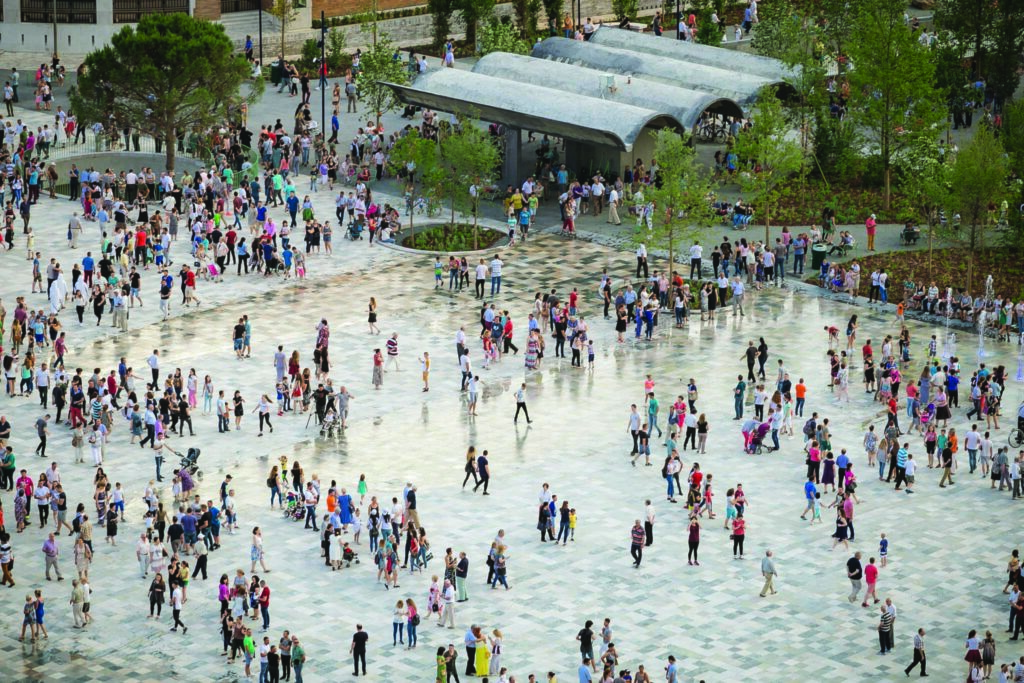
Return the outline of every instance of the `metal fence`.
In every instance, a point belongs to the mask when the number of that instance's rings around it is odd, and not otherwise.
[[[56,22],[62,24],[96,24],[97,5],[96,0],[21,0],[21,21],[25,23],[54,23],[54,12],[56,12]]]
[[[189,13],[190,5],[189,0],[113,0],[113,23],[138,23],[143,16],[156,14]]]
[[[48,160],[59,160],[97,153],[117,153],[164,154],[166,150],[162,144],[158,145],[156,139],[147,135],[142,135],[135,138],[129,137],[126,141],[123,135],[113,136],[104,134],[98,135],[86,129],[84,141],[74,142],[68,139],[59,145],[51,145]],[[207,162],[213,158],[209,150],[190,146],[186,141],[177,153],[178,157],[195,159]]]

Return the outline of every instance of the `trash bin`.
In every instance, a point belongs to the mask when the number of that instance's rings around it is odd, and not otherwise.
[[[273,86],[278,86],[282,79],[284,71],[282,60],[276,60],[271,64],[270,75],[270,79]]]
[[[828,246],[822,243],[812,245],[811,271],[818,271],[825,260],[827,254]]]

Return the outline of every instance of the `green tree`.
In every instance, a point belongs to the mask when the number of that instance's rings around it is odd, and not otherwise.
[[[682,135],[671,129],[665,128],[651,133],[655,140],[654,158],[658,161],[657,180],[645,193],[645,198],[654,203],[655,209],[650,231],[637,237],[642,241],[646,240],[651,247],[665,250],[668,255],[668,273],[674,272],[677,249],[682,249],[687,241],[699,237],[701,228],[711,227],[717,217],[711,207],[711,197],[714,193],[716,185],[707,169],[697,158],[694,150]]]
[[[389,159],[396,171],[400,169],[411,170],[414,180],[409,186],[414,200],[415,194],[416,179],[426,195],[432,183],[436,180],[439,163],[439,151],[437,142],[421,137],[417,129],[413,129],[398,139],[390,152]],[[414,237],[413,211],[409,209],[409,224]]]
[[[826,90],[820,86],[826,78],[825,69],[817,52],[822,40],[820,32],[816,25],[793,4],[788,0],[782,0],[767,5],[753,38],[753,46],[759,53],[781,60],[789,69],[784,79],[796,95],[786,99],[784,106],[790,121],[800,132],[801,146],[806,154],[812,137],[813,121],[821,118],[828,103]]]
[[[87,121],[108,121],[111,116],[165,140],[166,168],[175,169],[176,138],[189,131],[202,131],[227,119],[231,109],[244,102],[255,102],[263,93],[263,80],[254,81],[247,97],[240,95],[240,86],[249,76],[250,68],[243,55],[235,51],[222,26],[181,14],[147,15],[135,26],[125,26],[111,38],[110,44],[91,53],[85,59],[77,87],[71,92],[71,103],[82,125]]]
[[[520,32],[505,18],[492,17],[480,30],[479,51],[480,56],[495,52],[502,52],[525,55],[530,52],[530,44],[520,36]]]
[[[276,19],[279,25],[280,31],[280,47],[279,56],[283,57],[286,53],[286,36],[289,25],[298,17],[298,10],[295,5],[293,0],[274,0],[266,12]]]
[[[941,212],[951,205],[951,186],[950,181],[951,167],[934,137],[921,136],[910,146],[899,161],[901,182],[901,189],[926,227],[928,240],[928,280],[933,279],[933,251],[935,239],[940,226]]]
[[[626,19],[632,20],[636,17],[639,5],[638,0],[611,0],[611,7],[617,22]]]
[[[847,0],[820,0],[820,15],[813,18],[819,18],[820,32],[819,37],[821,57],[835,60],[840,76],[846,72],[847,58],[847,45],[852,40],[851,34],[857,24],[858,3],[854,3]]]
[[[457,4],[454,0],[427,0],[427,6],[432,16],[432,46],[438,49],[442,47],[451,35],[450,20],[451,14]]]
[[[512,0],[513,12],[522,37],[532,44],[533,40],[537,33],[537,27],[538,19],[542,5],[540,0]]]
[[[953,163],[949,176],[951,191],[947,216],[959,215],[959,221],[949,220],[943,236],[960,246],[968,266],[966,287],[968,292],[972,291],[975,253],[985,247],[986,232],[993,227],[994,217],[989,207],[1000,203],[1005,195],[1009,166],[1002,146],[987,128],[979,127],[973,138],[961,149]]]
[[[695,0],[692,6],[697,16],[697,27],[696,42],[707,45],[720,46],[725,32],[725,25],[720,21],[716,23],[712,21],[712,16],[716,9],[716,0]]]
[[[997,4],[989,0],[940,0],[936,3],[934,17],[936,29],[943,34],[942,43],[958,43],[962,51],[968,48],[973,49],[973,62],[978,68],[978,75],[982,77],[986,63],[987,42],[986,38],[991,36],[995,25]]]
[[[466,27],[466,40],[471,49],[475,49],[477,42],[477,33],[480,23],[488,20],[492,15],[495,5],[495,0],[456,0],[455,5]]]
[[[802,168],[803,162],[800,144],[789,137],[790,131],[785,114],[773,88],[769,87],[762,90],[753,117],[753,126],[739,135],[736,142],[737,156],[744,165],[739,174],[741,188],[751,196],[750,200],[758,214],[762,215],[765,229],[765,243],[770,244],[769,237],[771,208],[778,199],[781,186]]]
[[[327,36],[327,44],[326,53],[328,65],[332,72],[337,72],[346,62],[347,56],[345,52],[346,42],[346,36],[338,27],[329,29]]]
[[[563,6],[563,0],[542,0],[543,5],[548,24],[549,34],[552,36],[561,35],[560,30]]]
[[[444,180],[440,189],[451,202],[451,221],[454,226],[456,210],[472,215],[474,230],[474,249],[478,249],[479,239],[478,217],[481,191],[473,195],[468,191],[472,184],[479,188],[489,185],[500,162],[499,152],[491,138],[478,122],[462,118],[453,132],[440,142],[440,151]]]
[[[376,125],[380,127],[380,119],[383,114],[394,109],[399,104],[396,95],[385,83],[406,84],[409,79],[409,74],[401,61],[395,58],[396,47],[385,32],[378,35],[376,43],[365,50],[362,54],[360,62],[360,70],[357,76],[357,86],[362,97],[376,116]]]
[[[1014,169],[1014,176],[1012,188],[1014,196],[1010,200],[1015,208],[1024,206],[1024,158],[1024,100],[1017,100],[1005,107],[1003,113],[1003,124],[999,132],[1001,142],[1009,158],[1010,169]],[[1024,246],[1024,216],[1017,210],[1012,210],[1010,214],[1010,221],[1013,231],[1008,235],[1011,246],[1018,249]]]
[[[1024,2],[1014,1],[996,3],[996,20],[992,35],[993,46],[991,65],[987,73],[990,86],[997,104],[1002,105],[1012,100],[1021,79],[1019,68],[1021,54],[1024,50],[1024,12]]]
[[[853,68],[849,75],[852,93],[857,95],[851,108],[852,119],[868,133],[868,139],[879,151],[884,179],[884,206],[888,210],[891,200],[891,175],[893,158],[912,143],[919,134],[936,135],[933,126],[944,118],[943,98],[935,87],[935,66],[928,48],[921,45],[904,21],[905,4],[903,0],[862,0],[850,49]]]

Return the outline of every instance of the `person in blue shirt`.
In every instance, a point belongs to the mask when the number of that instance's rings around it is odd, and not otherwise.
[[[293,258],[293,254],[290,246],[285,246],[282,252],[282,257],[284,264],[286,277],[291,270]]]
[[[805,515],[809,512],[813,513],[817,490],[816,486],[814,482],[814,476],[808,478],[804,485],[804,489],[806,501],[806,507],[804,511],[801,515],[801,520],[806,519]]]
[[[337,107],[333,111],[331,119],[331,126],[332,134],[328,141],[329,144],[333,144],[337,143],[337,136],[339,131],[340,125],[338,114],[339,113]]]
[[[291,218],[292,224],[295,224],[297,219],[297,214],[299,203],[298,199],[294,192],[291,192],[286,201],[287,209]]]
[[[258,179],[253,179],[249,184],[251,200],[251,203],[256,204],[260,201],[259,197],[260,193],[260,184]]]

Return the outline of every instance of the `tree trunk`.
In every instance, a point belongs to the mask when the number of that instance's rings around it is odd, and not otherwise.
[[[933,279],[933,249],[934,227],[932,220],[929,220],[928,226],[929,232],[928,261],[928,277],[930,281]]]
[[[884,196],[883,207],[886,211],[890,209],[891,201],[891,169],[890,165],[886,164],[884,175]]]
[[[770,234],[770,203],[765,203],[765,245],[766,249],[770,249],[769,232]]]
[[[479,249],[478,242],[479,235],[478,230],[478,206],[476,202],[474,202],[473,222],[474,238],[474,251]]]
[[[165,166],[168,171],[175,171],[175,160],[177,141],[175,126],[171,125],[166,129],[165,136]]]

